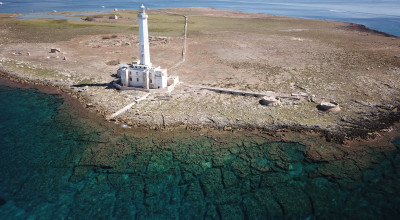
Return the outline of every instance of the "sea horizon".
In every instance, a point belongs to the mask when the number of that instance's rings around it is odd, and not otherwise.
[[[43,13],[56,11],[59,12],[96,11],[105,11],[114,10],[114,8],[130,10],[136,9],[142,4],[151,9],[162,9],[184,7],[204,7],[253,13],[258,13],[303,18],[340,21],[345,22],[360,24],[377,31],[400,37],[400,4],[396,0],[370,1],[354,0],[350,1],[336,0],[331,0],[321,3],[314,0],[287,0],[283,2],[275,0],[267,1],[261,0],[253,2],[249,2],[238,0],[221,0],[211,1],[207,0],[191,1],[166,1],[154,0],[132,1],[122,0],[110,2],[106,1],[94,1],[82,2],[74,0],[63,1],[49,0],[39,2],[30,0],[22,0],[17,2],[13,0],[4,0],[0,6],[0,13]]]

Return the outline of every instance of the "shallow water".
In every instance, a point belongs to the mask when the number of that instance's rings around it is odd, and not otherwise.
[[[393,219],[400,214],[400,138],[373,144],[359,143],[350,147],[327,142],[319,137],[284,132],[284,142],[259,133],[242,132],[190,131],[183,130],[165,131],[150,131],[142,129],[124,129],[117,125],[97,121],[92,114],[83,114],[71,102],[63,102],[60,96],[44,94],[32,89],[22,89],[0,86],[0,100],[8,105],[0,106],[0,168],[0,216],[4,219],[24,219],[33,218],[52,219],[71,218],[76,219],[109,218],[126,219],[244,219],[320,218],[370,219],[381,218]]]

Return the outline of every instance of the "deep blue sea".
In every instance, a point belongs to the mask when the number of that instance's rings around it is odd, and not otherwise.
[[[257,0],[253,1],[235,0],[171,0],[167,1],[161,0],[116,0],[118,1],[92,0],[83,1],[75,0],[6,0],[1,0],[3,4],[0,4],[0,13],[24,13],[62,11],[92,11],[120,9],[137,9],[142,3],[151,8],[199,7],[206,7],[233,10],[256,13],[262,13],[286,16],[343,21],[362,24],[372,29],[388,33],[392,35],[400,36],[400,0],[300,0]]]

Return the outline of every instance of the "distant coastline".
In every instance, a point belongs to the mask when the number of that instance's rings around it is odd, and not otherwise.
[[[22,19],[29,19],[44,18],[55,19],[76,20],[80,20],[84,18],[88,15],[113,13],[113,11],[101,10],[97,11],[87,12],[78,11],[75,13],[62,14],[56,13],[46,12],[28,13],[24,13],[16,15],[14,16]],[[370,28],[363,24],[350,22],[351,21],[343,21],[343,22],[351,24],[356,29],[363,31],[372,33],[372,32],[376,33],[381,34],[388,37],[393,37],[400,38],[400,32],[399,35],[389,33]],[[317,18],[316,18],[316,20],[322,20]],[[302,17],[297,17],[300,18]]]
[[[256,13],[271,14],[281,16],[288,16],[292,17],[339,21],[360,24],[372,29],[400,37],[400,29],[399,25],[400,21],[400,8],[396,2],[390,1],[369,2],[354,0],[347,2],[327,1],[317,3],[304,1],[290,1],[284,2],[275,0],[269,1],[246,2],[233,0],[229,2],[217,0],[212,2],[202,0],[194,2],[189,1],[169,2],[165,2],[157,0],[145,1],[145,4],[152,9],[168,9],[184,7],[206,7],[227,10],[232,10],[241,11],[249,13]],[[85,5],[61,3],[54,5],[40,5],[40,8],[34,1],[30,2],[28,1],[21,4],[3,2],[4,4],[0,6],[0,13],[23,13],[52,12],[55,10],[60,12],[77,11],[108,11],[116,8],[129,10],[136,9],[142,2],[128,2],[123,1],[117,2],[106,2],[100,3],[93,1],[85,2]]]
[[[112,11],[102,10],[98,10],[100,11],[88,12],[77,11],[77,13],[71,14],[59,14],[47,12],[28,13],[24,13],[14,16],[22,19],[29,19],[44,18],[55,19],[76,20],[80,20],[88,15],[97,14],[102,14],[113,13]],[[400,32],[397,36],[396,34],[397,32],[393,34],[389,33],[391,32],[386,32],[374,29],[366,26],[366,25],[359,23],[355,23],[348,21],[342,21],[358,27],[354,27],[360,30],[363,30],[367,32],[373,32],[381,34],[390,37],[395,37],[400,38]],[[316,20],[322,20],[317,18],[316,18]],[[299,17],[297,18],[301,18],[303,17]]]

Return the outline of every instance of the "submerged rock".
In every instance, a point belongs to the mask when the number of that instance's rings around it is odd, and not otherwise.
[[[222,205],[218,206],[218,210],[221,215],[223,218],[224,219],[244,219],[243,213],[241,209],[238,204],[228,204],[226,205]]]
[[[204,190],[206,196],[209,197],[213,196],[220,193],[223,190],[222,177],[220,169],[212,169],[202,177],[201,182],[202,187]]]
[[[5,203],[6,205],[6,200],[2,198],[0,198],[0,206],[4,205]]]
[[[275,200],[273,195],[270,189],[265,188],[263,189],[258,190],[254,193],[254,197],[253,201],[254,203],[258,203],[258,208],[249,212],[245,213],[250,216],[254,215],[258,216],[260,215],[267,219],[280,219],[283,215],[283,210],[279,203]],[[250,200],[245,200],[245,208],[248,209],[251,207]]]
[[[306,218],[312,214],[312,205],[308,197],[298,184],[290,183],[275,186],[272,191],[279,204],[281,204],[285,214],[288,219],[297,219]]]

